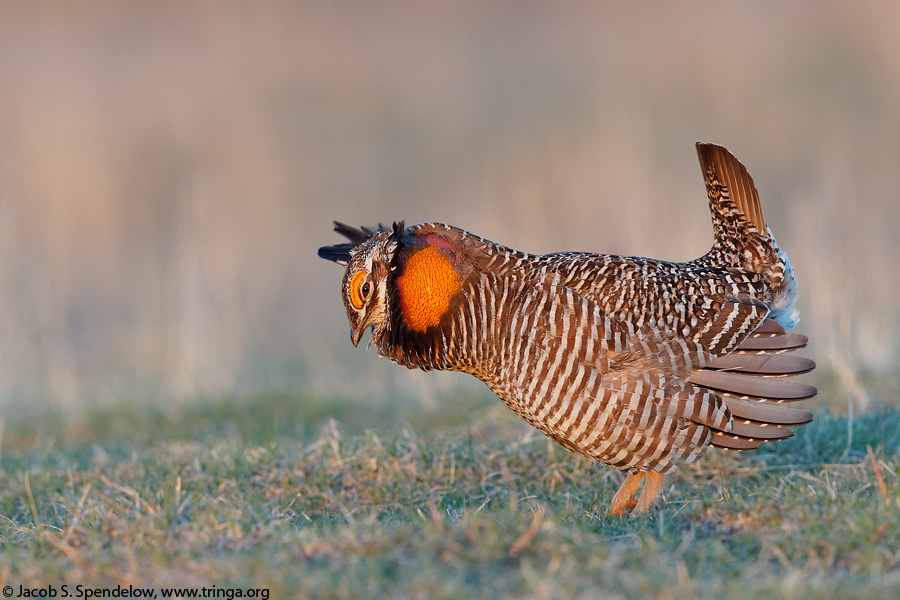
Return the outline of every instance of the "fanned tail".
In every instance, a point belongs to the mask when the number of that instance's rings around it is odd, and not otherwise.
[[[709,198],[716,238],[720,241],[737,238],[737,242],[750,233],[766,234],[767,229],[761,208],[758,193],[751,177],[744,166],[724,147],[706,143],[697,143],[697,152],[703,171]]]
[[[797,324],[799,315],[795,307],[797,292],[796,278],[787,255],[780,249],[771,231],[766,225],[756,188],[751,177],[744,166],[725,148],[714,144],[698,143],[697,150],[708,194],[715,236],[715,244],[711,252],[716,258],[734,266],[744,267],[766,275],[772,293],[767,302],[770,312],[769,317],[789,330]]]

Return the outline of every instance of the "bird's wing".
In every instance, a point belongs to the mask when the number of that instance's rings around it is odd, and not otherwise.
[[[604,407],[606,419],[600,428],[604,439],[597,439],[595,450],[602,460],[617,467],[665,471],[676,462],[692,462],[710,442],[718,446],[743,449],[756,448],[763,440],[788,438],[793,433],[786,427],[807,422],[812,418],[810,413],[733,397],[729,391],[709,385],[710,381],[693,381],[698,374],[719,373],[716,356],[727,356],[742,344],[765,321],[767,310],[763,303],[748,297],[725,297],[706,316],[706,325],[689,338],[672,331],[647,325],[637,328],[630,322],[618,320],[600,310],[596,304],[562,284],[560,276],[548,276],[543,283],[545,293],[561,299],[561,309],[545,316],[546,325],[538,328],[538,335],[569,337],[564,345],[571,347],[578,327],[552,326],[548,321],[569,319],[573,307],[580,306],[580,325],[598,333],[603,350],[583,359],[599,372],[599,386],[593,397]],[[766,378],[766,384],[781,389],[785,381]]]
[[[561,277],[552,275],[531,284],[531,296],[522,303],[530,313],[520,317],[531,326],[520,333],[526,359],[520,367],[518,393],[524,400],[522,404],[538,408],[517,411],[534,425],[564,445],[620,469],[666,471],[677,462],[692,461],[712,439],[712,430],[727,430],[730,426],[730,414],[717,394],[694,386],[685,380],[693,367],[704,365],[710,358],[709,352],[696,341],[661,335],[647,327],[636,329],[633,324],[605,314],[596,304],[565,285]]]
[[[654,268],[635,271],[628,277],[617,276],[613,287],[601,286],[584,287],[583,278],[574,280],[577,293],[584,295],[602,307],[612,308],[620,319],[638,323],[633,340],[645,362],[652,356],[671,373],[723,395],[726,403],[736,416],[744,415],[747,425],[782,426],[799,425],[812,419],[810,412],[750,405],[739,400],[797,401],[812,397],[817,392],[814,387],[786,378],[814,369],[813,360],[789,354],[806,345],[807,339],[804,335],[789,334],[773,319],[769,307],[757,299],[766,294],[765,282],[755,272],[740,268],[711,269],[705,266],[675,265],[645,261]],[[679,305],[690,309],[680,317],[671,314],[670,328],[666,329],[664,317],[659,317],[652,328],[643,322],[647,314],[665,314]],[[588,273],[603,273],[610,264],[620,272],[623,265],[636,260],[611,257],[592,266]],[[664,272],[674,267],[681,269],[681,285],[671,286],[671,273]],[[763,440],[765,432],[745,430]],[[673,364],[670,354],[676,357],[684,364]],[[685,348],[689,342],[695,342],[700,348]],[[641,347],[641,340],[650,344],[650,348]],[[624,298],[625,310],[618,308]],[[747,447],[747,440],[742,440],[741,447]]]
[[[692,421],[702,423],[712,428],[714,446],[739,450],[754,449],[764,441],[787,438],[793,434],[790,428],[813,420],[811,412],[784,407],[777,404],[807,399],[815,395],[816,390],[813,386],[786,378],[811,370],[815,366],[812,360],[785,353],[805,346],[806,336],[787,334],[773,321],[766,319],[768,311],[763,303],[748,297],[729,297],[707,316],[704,327],[694,331],[692,337],[685,338],[664,329],[643,328],[636,333],[625,356],[611,365],[610,385],[633,386],[635,380],[657,378],[657,387],[673,390],[665,399]],[[705,395],[710,392],[718,396],[733,418],[729,428],[703,421],[690,414],[695,408],[687,399],[693,395]]]

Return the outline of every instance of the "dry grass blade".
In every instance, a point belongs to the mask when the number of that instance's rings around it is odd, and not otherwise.
[[[534,512],[533,520],[527,530],[514,541],[510,548],[509,553],[511,557],[517,557],[526,548],[528,544],[534,537],[539,530],[544,520],[544,512],[541,507]]]
[[[867,444],[866,446],[868,455],[874,471],[879,487],[881,493],[886,503],[890,503],[890,499],[881,471],[881,469],[872,450],[871,445]]]
[[[874,544],[878,543],[878,542],[884,535],[891,526],[891,521],[885,521],[878,526],[872,536],[871,541]]]
[[[99,477],[104,484],[117,490],[131,497],[133,500],[137,511],[141,511],[143,506],[147,513],[154,514],[160,510],[151,504],[143,501],[139,493],[132,488],[110,480],[106,476],[102,475]]]
[[[91,565],[82,558],[76,549],[72,547],[69,543],[53,534],[48,532],[45,539],[65,554],[73,562],[79,566],[82,570],[87,572],[91,570]]]
[[[34,519],[35,526],[38,530],[42,530],[43,526],[39,516],[30,483],[29,473],[27,471],[24,475],[24,480],[30,506]]]

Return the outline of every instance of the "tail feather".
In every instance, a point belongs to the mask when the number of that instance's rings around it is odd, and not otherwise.
[[[733,236],[736,232],[732,228],[734,224],[733,220],[751,225],[757,233],[764,234],[767,229],[760,204],[758,193],[751,177],[744,166],[725,148],[714,144],[698,143],[696,147],[704,176],[713,215],[717,239]]]
[[[778,246],[771,231],[766,225],[756,188],[751,177],[744,166],[726,149],[715,144],[697,143],[697,150],[708,194],[715,235],[714,254],[736,266],[749,268],[765,275],[772,291],[767,303],[771,312],[769,316],[788,330],[795,326],[798,320],[798,313],[795,307],[796,295],[796,279],[787,256]]]

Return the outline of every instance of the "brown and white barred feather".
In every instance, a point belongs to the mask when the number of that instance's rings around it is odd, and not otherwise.
[[[742,165],[722,147],[698,143],[715,233],[713,248],[703,257],[684,264],[633,257],[571,252],[537,256],[504,247],[454,227],[437,223],[357,229],[338,223],[335,229],[352,242],[320,249],[320,256],[346,264],[345,296],[354,344],[369,325],[379,353],[408,368],[460,370],[482,379],[514,412],[568,449],[631,474],[617,495],[612,508],[630,510],[642,473],[664,474],[681,462],[691,463],[710,446],[738,450],[754,449],[763,442],[791,437],[792,427],[811,421],[811,413],[779,405],[813,396],[816,388],[786,378],[815,368],[812,360],[787,354],[806,345],[806,336],[786,333],[796,322],[796,281],[790,264],[765,223],[754,184]],[[650,477],[638,508],[647,510],[661,487],[662,475]],[[370,278],[378,290],[348,300],[346,289]],[[374,276],[376,265],[380,267],[387,284]]]

